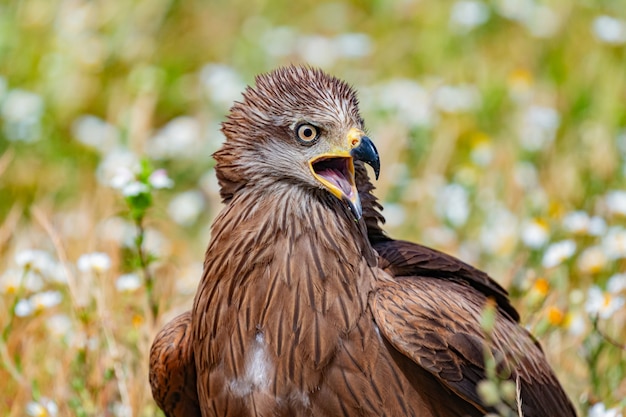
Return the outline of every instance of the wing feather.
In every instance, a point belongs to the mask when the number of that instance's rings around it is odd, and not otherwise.
[[[191,312],[189,311],[178,316],[168,323],[157,335],[151,348],[150,357],[150,372],[149,376],[153,397],[158,405],[164,412],[167,417],[188,417],[201,416],[196,388],[196,373],[193,352],[189,343],[191,320]]]
[[[372,244],[374,248],[378,253],[381,260],[379,267],[386,270],[393,276],[403,276],[420,275],[458,281],[463,281],[486,295],[494,298],[500,308],[504,311],[515,321],[519,321],[519,314],[510,303],[507,291],[495,281],[486,273],[465,263],[454,257],[431,248],[410,242],[386,238]]]
[[[481,315],[488,300],[487,296],[466,283],[439,277],[413,276],[409,277],[397,277],[385,280],[372,296],[370,303],[373,315],[382,335],[400,352],[436,377],[449,389],[481,411],[492,411],[479,396],[476,389],[479,382],[486,378],[484,355],[489,355],[499,363],[499,371],[508,370],[511,379],[515,381],[518,376],[521,383],[524,417],[552,415],[575,416],[575,411],[546,361],[543,353],[528,332],[499,310],[493,332],[489,338],[481,327]]]

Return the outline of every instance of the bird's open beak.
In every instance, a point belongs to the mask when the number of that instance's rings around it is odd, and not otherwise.
[[[318,156],[309,161],[310,168],[315,178],[319,181],[336,197],[347,202],[356,220],[362,218],[362,208],[355,180],[354,160],[360,160],[372,166],[377,179],[379,174],[380,166],[379,156],[373,143],[361,130],[354,128],[347,133],[345,146]]]

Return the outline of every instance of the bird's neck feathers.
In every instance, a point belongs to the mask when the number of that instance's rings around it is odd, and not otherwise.
[[[323,263],[338,262],[348,262],[347,259],[364,258],[370,266],[374,266],[376,262],[375,254],[368,240],[365,220],[355,221],[348,207],[325,190],[307,189],[289,182],[268,181],[267,183],[258,182],[237,190],[214,222],[212,228],[212,237],[207,254],[206,262],[214,260],[221,251],[214,252],[212,248],[231,246],[227,256],[242,256],[244,262],[281,262],[285,259],[265,259],[280,251],[291,253],[295,256],[309,256],[310,252],[294,253],[302,245],[315,246],[326,258]]]

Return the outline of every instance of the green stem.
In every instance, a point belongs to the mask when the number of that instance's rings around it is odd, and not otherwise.
[[[600,328],[598,322],[599,321],[597,315],[592,321],[594,331],[598,333],[603,340],[604,340],[615,347],[621,350],[626,351],[626,344],[621,343],[615,339],[610,336],[601,329]]]
[[[147,292],[149,306],[152,320],[155,321],[158,315],[159,306],[157,301],[154,296],[154,279],[149,269],[149,261],[144,251],[143,246],[145,235],[145,229],[143,223],[143,216],[139,216],[135,218],[135,225],[137,229],[137,235],[135,239],[135,243],[140,266],[143,273]]]
[[[591,386],[594,394],[598,394],[600,391],[600,387],[604,378],[598,372],[598,364],[601,352],[606,345],[600,342],[595,347],[592,340],[587,340],[589,351],[587,361],[590,374]],[[592,321],[594,329],[597,329],[597,324],[598,316],[592,317]],[[603,337],[596,331],[595,333],[601,338]],[[594,337],[593,333],[588,337]]]

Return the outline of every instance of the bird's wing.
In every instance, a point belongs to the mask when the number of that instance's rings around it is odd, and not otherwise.
[[[551,370],[541,350],[526,330],[497,309],[495,324],[491,334],[487,336],[481,325],[481,319],[488,297],[465,282],[421,276],[392,277],[381,271],[381,281],[379,287],[371,296],[370,307],[381,333],[398,351],[429,372],[453,392],[483,412],[492,411],[484,402],[477,392],[477,383],[486,378],[485,363],[485,354],[495,359],[499,373],[508,374],[511,380],[520,382],[521,390],[521,400],[524,416],[575,416],[575,411]]]
[[[423,276],[464,282],[489,297],[493,298],[501,309],[515,321],[519,321],[519,314],[510,303],[507,291],[491,278],[488,274],[465,263],[454,257],[430,248],[410,242],[386,238],[373,244],[374,248],[380,256],[379,267],[387,271],[393,276]]]
[[[164,412],[167,417],[201,417],[196,387],[196,375],[193,351],[190,341],[191,331],[191,315],[189,311],[178,316],[169,322],[165,326],[156,336],[150,351],[150,367],[149,376],[153,397],[158,405]]]

